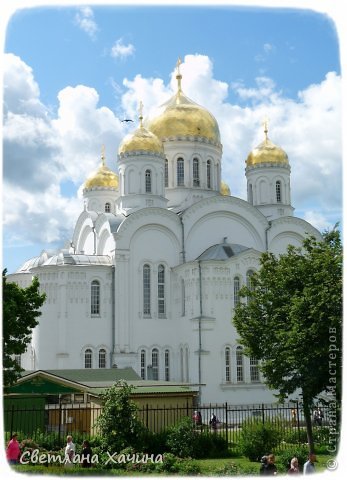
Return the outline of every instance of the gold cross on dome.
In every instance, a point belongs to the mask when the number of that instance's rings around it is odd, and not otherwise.
[[[139,113],[140,127],[143,127],[143,123],[142,125],[143,119],[143,103],[141,100],[139,103]]]
[[[266,116],[263,121],[263,124],[265,136],[265,140],[269,139],[268,138],[268,126],[269,120],[267,116]]]

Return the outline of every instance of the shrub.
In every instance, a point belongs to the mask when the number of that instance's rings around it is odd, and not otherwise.
[[[226,439],[219,435],[209,432],[203,432],[195,437],[194,454],[194,458],[224,458],[229,455],[228,446]]]
[[[285,473],[290,467],[290,463],[293,457],[298,457],[300,471],[302,471],[304,463],[307,461],[308,455],[308,447],[301,445],[289,447],[284,450],[279,451],[276,454],[276,465],[282,469]]]
[[[171,453],[179,457],[194,457],[195,455],[196,441],[197,433],[194,429],[194,425],[192,421],[189,417],[183,417],[178,424],[172,427],[168,430],[167,437],[167,445]]]
[[[259,461],[264,454],[268,454],[273,451],[280,441],[281,437],[280,433],[276,427],[272,423],[268,422],[263,423],[260,421],[254,421],[256,422],[244,423],[242,427],[239,444],[240,450],[242,454],[252,461]]]

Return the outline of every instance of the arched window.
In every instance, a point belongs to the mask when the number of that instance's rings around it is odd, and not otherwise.
[[[165,268],[163,265],[159,265],[158,270],[158,315],[160,316],[164,316],[165,314]]]
[[[96,315],[94,316],[100,315],[100,285],[99,281],[95,280],[93,280],[91,284],[91,315]]]
[[[239,292],[240,290],[240,281],[239,277],[234,277],[234,309],[238,304],[239,306],[240,300]]]
[[[168,185],[168,161],[169,160],[165,159],[165,186],[167,189]]]
[[[184,186],[184,159],[182,158],[178,158],[177,161],[177,186]]]
[[[226,347],[225,350],[225,381],[227,382],[231,382],[231,352],[230,347]]]
[[[151,193],[152,191],[152,185],[151,170],[147,169],[145,172],[145,192],[147,193]]]
[[[150,267],[147,263],[143,267],[143,313],[146,317],[151,315],[151,276]]]
[[[250,378],[251,382],[258,382],[260,381],[259,372],[259,364],[258,360],[254,357],[250,357]]]
[[[199,166],[199,162],[198,158],[194,158],[193,161],[193,186],[200,186],[200,181]]]
[[[153,376],[153,380],[158,380],[159,378],[159,352],[157,348],[154,348],[152,351],[152,366]]]
[[[106,213],[110,213],[111,211],[111,204],[108,202],[106,202],[105,205],[105,211]]]
[[[244,375],[243,356],[243,351],[242,347],[238,346],[236,350],[236,356],[237,382],[243,382],[244,380]]]
[[[84,357],[84,367],[89,369],[92,368],[92,350],[89,348],[85,350]]]
[[[207,162],[207,168],[206,172],[207,178],[207,188],[210,189],[211,187],[211,162],[209,159]]]
[[[145,350],[141,350],[140,357],[140,373],[141,379],[145,380],[146,378],[146,352]]]
[[[169,381],[170,379],[170,353],[168,349],[166,349],[165,352],[165,359],[164,357],[165,363],[165,381]]]
[[[277,203],[281,203],[282,201],[282,192],[281,183],[280,181],[276,181],[276,199]]]
[[[99,368],[106,368],[106,350],[104,349],[100,349],[99,352]]]

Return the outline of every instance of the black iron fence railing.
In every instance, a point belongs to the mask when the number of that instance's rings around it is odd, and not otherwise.
[[[254,421],[269,422],[276,426],[281,435],[283,444],[290,443],[306,443],[305,421],[302,409],[299,404],[277,404],[233,405],[226,403],[224,404],[212,404],[193,407],[188,404],[184,406],[169,406],[156,407],[148,405],[143,406],[138,409],[138,415],[143,424],[153,432],[161,432],[176,424],[184,417],[192,418],[196,431],[210,431],[224,437],[231,446],[237,445],[243,426]],[[101,406],[92,406],[88,404],[62,404],[48,404],[42,407],[22,408],[14,405],[4,410],[4,426],[7,439],[16,431],[22,438],[30,438],[35,441],[39,437],[51,435],[56,437],[58,444],[65,440],[65,436],[69,434],[89,438],[98,434],[96,421],[102,410]],[[327,425],[329,412],[327,407],[321,406],[322,415],[317,419],[312,411],[312,425],[317,432]],[[212,416],[215,416],[216,422],[211,422]]]

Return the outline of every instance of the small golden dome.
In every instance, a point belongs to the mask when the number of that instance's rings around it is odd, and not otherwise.
[[[163,145],[159,138],[145,128],[141,125],[135,132],[126,136],[121,143],[118,150],[118,155],[135,151],[139,151],[152,152],[162,154],[164,154]]]
[[[288,157],[286,153],[283,149],[276,145],[272,143],[268,137],[268,131],[266,123],[264,128],[265,137],[264,141],[251,151],[247,158],[246,163],[247,166],[251,166],[259,164],[268,163],[278,164],[289,165]]]
[[[220,144],[220,136],[219,127],[217,122],[213,115],[204,108],[194,102],[184,95],[181,89],[181,82],[182,76],[179,71],[180,60],[178,64],[176,78],[178,82],[178,92],[159,108],[163,111],[156,117],[148,122],[148,129],[162,140],[166,138],[180,136],[186,136],[201,137],[206,139],[213,143]]]
[[[221,195],[226,196],[230,196],[231,194],[230,188],[226,182],[222,181],[221,182],[220,187],[220,191]]]
[[[84,188],[88,189],[95,188],[109,188],[118,189],[119,181],[118,175],[107,167],[105,164],[105,159],[103,154],[102,157],[102,163],[97,171],[93,172],[89,178],[85,181]]]

